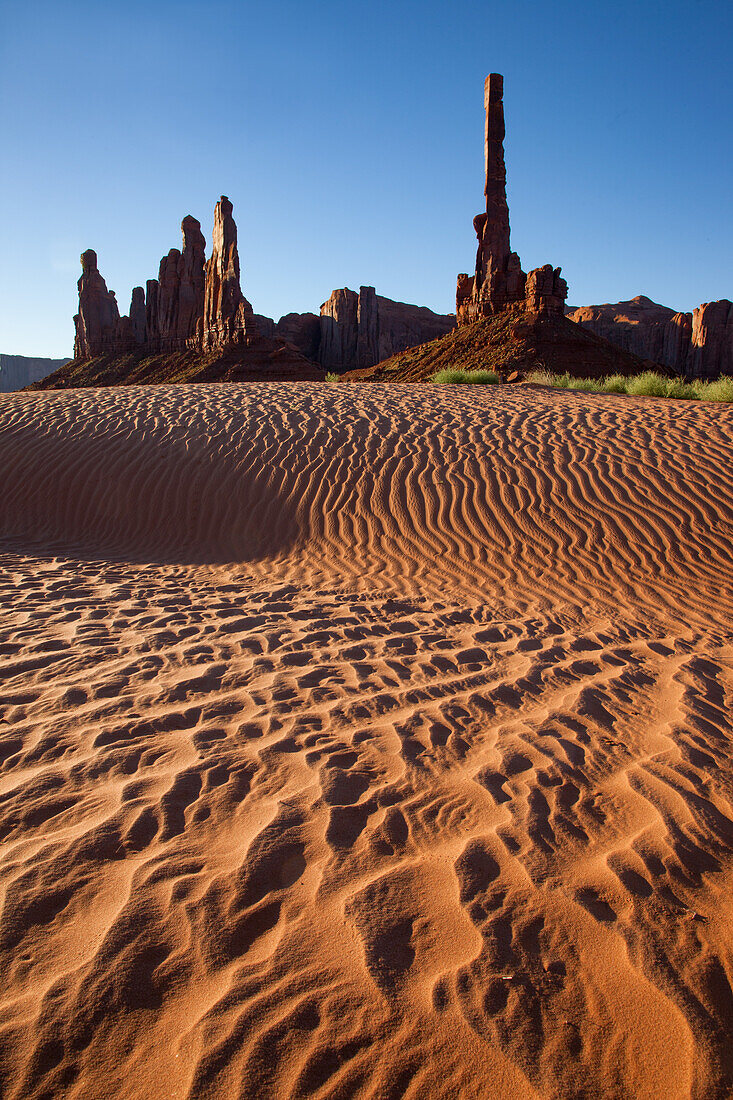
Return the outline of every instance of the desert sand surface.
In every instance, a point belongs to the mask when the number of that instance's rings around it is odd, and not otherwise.
[[[555,392],[521,387],[283,384],[140,387],[14,394],[0,398],[2,573],[0,768],[0,1094],[6,1098],[414,1098],[722,1098],[733,1091],[733,771],[730,709],[733,691],[733,410],[730,406]]]

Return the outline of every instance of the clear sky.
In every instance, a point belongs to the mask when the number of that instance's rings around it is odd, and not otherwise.
[[[0,352],[57,357],[71,353],[80,251],[95,248],[101,271],[127,313],[132,287],[156,276],[161,255],[180,244],[180,221],[187,212],[197,216],[209,244],[214,203],[223,192],[231,198],[238,227],[243,291],[259,313],[315,310],[336,286],[374,285],[381,295],[453,311],[456,273],[473,270],[475,243],[471,220],[483,203],[483,79],[490,70],[505,74],[506,151],[512,242],[527,269],[546,262],[562,266],[573,305],[615,301],[642,293],[680,310],[733,294],[733,63],[733,0],[639,0],[564,2],[528,0],[369,0],[266,0],[223,3],[218,0],[93,0],[0,0]]]

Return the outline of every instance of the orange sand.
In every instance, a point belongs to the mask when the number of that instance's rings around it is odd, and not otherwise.
[[[303,384],[181,386],[14,394],[0,397],[2,573],[0,752],[0,1094],[5,1098],[346,1098],[724,1098],[733,1091],[733,775],[730,710],[733,688],[733,408],[519,389]]]

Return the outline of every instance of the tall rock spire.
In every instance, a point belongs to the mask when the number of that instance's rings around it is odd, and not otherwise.
[[[188,214],[181,223],[183,246],[178,270],[179,280],[179,306],[177,324],[177,334],[178,346],[183,346],[195,334],[199,321],[203,317],[205,296],[205,240],[199,220]]]
[[[98,269],[96,251],[89,249],[81,254],[82,275],[78,281],[79,301],[79,312],[74,318],[76,332],[74,350],[74,358],[87,359],[114,350],[118,333],[120,317],[114,292],[108,290],[104,279]]]
[[[242,293],[240,285],[240,270],[237,246],[237,229],[232,215],[233,205],[226,196],[222,196],[215,208],[212,244],[212,254],[205,267],[205,296],[202,329],[201,346],[206,350],[244,341],[244,336],[255,329],[253,308]]]
[[[506,172],[504,154],[505,129],[503,99],[503,76],[493,73],[486,77],[484,89],[485,127],[485,186],[486,211],[476,216],[473,222],[478,241],[475,276],[458,275],[456,310],[458,323],[463,324],[498,313],[509,307],[518,306],[533,311],[562,311],[567,288],[564,280],[560,279],[560,269],[544,268],[530,273],[531,279],[522,271],[520,257],[511,251],[509,215],[506,193]]]
[[[505,128],[503,102],[503,77],[497,73],[486,76],[484,92],[485,120],[485,171],[486,221],[484,232],[484,247],[497,262],[506,259],[510,252],[510,238],[509,215],[506,193],[506,173],[504,151]]]

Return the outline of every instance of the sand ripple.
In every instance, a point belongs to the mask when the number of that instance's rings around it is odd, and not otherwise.
[[[477,1097],[724,1098],[733,1092],[733,780],[730,709],[733,692],[733,413],[724,407],[517,390],[470,392],[417,386],[269,384],[32,393],[0,398],[3,690],[0,711],[0,1004],[0,1093],[12,1098],[89,1097]]]

